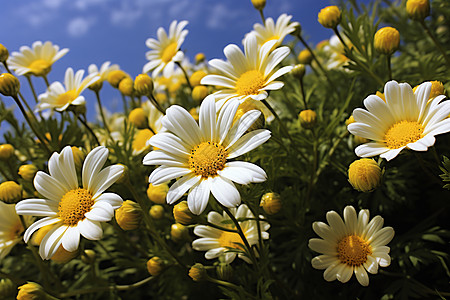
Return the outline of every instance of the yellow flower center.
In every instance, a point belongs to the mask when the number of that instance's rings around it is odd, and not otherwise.
[[[72,101],[76,99],[78,95],[75,90],[70,90],[58,96],[56,103],[58,105],[63,106],[68,103],[72,103]]]
[[[227,150],[223,146],[213,142],[203,142],[191,150],[191,154],[189,160],[189,168],[197,175],[201,175],[202,177],[206,177],[213,176],[217,175],[217,171],[222,170],[226,164]]]
[[[178,46],[176,42],[172,42],[163,50],[161,56],[161,60],[165,63],[167,63],[172,60],[172,59],[178,51]]]
[[[270,41],[274,40],[278,40],[280,37],[278,35],[274,35],[272,36],[271,36],[265,40],[263,44]]]
[[[265,83],[263,74],[256,70],[252,70],[244,73],[240,76],[236,83],[236,90],[239,95],[253,95],[258,94],[260,89],[263,88]]]
[[[51,63],[47,61],[40,59],[34,61],[27,67],[29,68],[31,73],[37,76],[41,76],[46,74],[50,72],[51,68]]]
[[[85,189],[81,188],[77,188],[69,191],[64,195],[59,203],[59,215],[64,224],[69,226],[73,226],[77,225],[77,223],[85,218],[85,214],[90,211],[92,206],[95,202],[92,197],[93,196],[91,192]]]
[[[387,131],[385,135],[385,142],[388,148],[393,149],[397,149],[401,147],[405,146],[410,143],[413,143],[422,138],[423,134],[423,126],[417,122],[413,121],[408,121],[404,120],[399,122],[398,122],[391,126]]]
[[[232,232],[224,231],[221,235],[218,240],[221,247],[238,249],[240,250],[244,250],[242,245],[244,245],[244,243],[238,233]]]
[[[350,235],[345,237],[339,241],[337,246],[338,258],[341,262],[341,263],[346,264],[350,266],[360,266],[366,262],[368,256],[372,254],[372,249],[369,243],[360,237],[356,235]]]

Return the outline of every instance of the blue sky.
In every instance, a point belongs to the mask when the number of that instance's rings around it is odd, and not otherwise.
[[[161,26],[167,29],[172,20],[189,20],[189,33],[182,47],[186,54],[192,61],[196,53],[203,52],[208,59],[224,57],[222,50],[227,44],[234,43],[240,45],[244,34],[252,30],[254,23],[262,23],[259,14],[253,7],[250,0],[75,0],[22,0],[20,1],[2,1],[0,16],[2,27],[0,34],[0,41],[10,52],[19,50],[22,45],[30,46],[35,40],[51,41],[63,48],[69,48],[70,52],[55,64],[49,76],[50,82],[63,81],[64,73],[67,67],[87,70],[88,65],[92,63],[99,65],[108,60],[117,64],[133,77],[140,73],[146,61],[145,53],[148,49],[145,45],[146,38],[156,38],[157,28]],[[305,37],[313,44],[332,36],[331,30],[323,28],[317,21],[317,13],[324,7],[335,2],[330,0],[268,0],[264,12],[266,16],[276,18],[283,13],[293,15],[293,20],[301,23]],[[35,79],[38,94],[44,92],[43,80]],[[84,94],[88,101],[94,102],[93,94],[88,91]]]

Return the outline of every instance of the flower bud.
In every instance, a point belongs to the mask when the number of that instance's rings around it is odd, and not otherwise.
[[[64,264],[68,262],[77,256],[78,252],[77,250],[72,252],[70,252],[63,248],[61,244],[55,253],[51,258],[51,260],[59,264]]]
[[[4,73],[0,75],[0,93],[4,95],[5,96],[13,96],[13,97],[17,95],[20,89],[20,83],[18,79],[13,75],[8,73]]]
[[[147,74],[139,74],[135,79],[134,84],[134,88],[139,95],[143,95],[150,96],[153,92],[154,84],[152,78]]]
[[[45,292],[42,286],[36,283],[32,282],[29,282],[19,287],[18,286],[19,291],[17,295],[17,300],[45,300],[56,299]]]
[[[432,84],[430,93],[428,101],[440,95],[445,95],[445,88],[442,82],[438,81],[431,81]],[[416,86],[413,88],[413,92],[415,92],[417,90],[418,86]]]
[[[88,86],[89,89],[95,92],[99,92],[103,86],[103,81],[102,79],[98,79],[98,80],[92,83]]]
[[[247,132],[263,128],[265,124],[265,117],[262,111],[261,105],[260,101],[255,100],[251,99],[247,99],[239,105],[234,118],[233,120],[233,124],[239,120],[243,115],[249,111],[254,110],[260,111],[260,115],[257,120],[255,120],[253,124],[247,129]]]
[[[296,36],[300,36],[302,31],[302,28],[300,23],[299,23],[295,26],[295,30],[291,33],[291,35]]]
[[[197,263],[191,267],[189,271],[189,276],[195,281],[202,281],[206,279],[207,278],[207,274],[206,270],[202,264],[198,263]]]
[[[6,161],[10,159],[13,156],[15,148],[10,144],[3,144],[1,145],[0,146],[0,160],[2,160]]]
[[[187,235],[187,229],[184,225],[177,223],[173,224],[172,224],[170,233],[173,240],[176,241],[180,241],[184,239]]]
[[[352,114],[345,122],[346,126],[347,126],[355,122],[355,120]]]
[[[125,200],[120,208],[115,211],[115,218],[119,226],[124,230],[134,230],[138,228],[140,224],[142,217],[142,212],[141,207],[137,203],[130,200]]]
[[[6,203],[16,203],[22,199],[22,188],[20,185],[13,181],[6,181],[0,184],[0,200]]]
[[[149,213],[152,218],[158,220],[162,219],[164,216],[164,207],[161,205],[155,204],[157,205],[154,205],[150,208]]]
[[[194,72],[191,76],[189,80],[192,87],[194,87],[200,85],[200,83],[201,79],[207,75],[207,73],[201,70]]]
[[[85,155],[81,149],[77,147],[73,146],[71,147],[72,151],[74,160],[75,167],[77,170],[81,170]]]
[[[373,190],[379,185],[381,178],[382,174],[381,169],[377,163],[372,159],[367,158],[363,158],[353,162],[349,167],[348,174],[350,184],[357,190],[363,192],[368,192]]]
[[[376,32],[374,38],[374,46],[377,51],[383,54],[390,55],[396,51],[399,47],[400,40],[400,36],[398,30],[392,27],[383,27]]]
[[[89,264],[93,264],[95,262],[96,258],[96,253],[95,251],[91,249],[87,249],[86,251],[85,249],[81,256],[81,259],[84,263]]]
[[[315,126],[317,119],[317,115],[315,111],[308,109],[309,110],[304,110],[299,113],[299,117],[301,126],[306,129],[311,129]]]
[[[8,58],[9,57],[9,53],[7,49],[4,45],[0,44],[0,62],[2,63],[6,62],[6,61]]]
[[[205,54],[203,53],[197,53],[195,56],[195,60],[196,64],[200,63],[204,61],[205,61]]]
[[[198,85],[194,87],[191,94],[193,99],[196,103],[200,103],[207,95],[208,97],[209,92],[207,87],[202,85]]]
[[[272,215],[278,213],[281,209],[282,206],[281,197],[278,193],[270,192],[264,194],[261,199],[260,205],[264,210],[267,214]]]
[[[143,108],[134,108],[129,114],[128,118],[131,124],[132,123],[136,128],[140,129],[143,129],[148,128],[148,119]]]
[[[302,64],[307,65],[311,63],[313,58],[311,52],[307,49],[301,50],[297,57],[300,64]]]
[[[165,200],[169,187],[167,183],[163,183],[163,184],[156,185],[150,184],[147,190],[147,195],[149,199],[153,202],[157,204],[163,204],[166,202]]]
[[[147,261],[147,269],[150,275],[155,276],[159,275],[163,270],[164,268],[164,263],[162,259],[156,256],[153,257]]]
[[[194,223],[195,215],[190,211],[188,206],[187,201],[181,201],[173,207],[173,215],[176,222],[186,226]]]
[[[255,8],[255,9],[259,10],[263,10],[266,4],[266,0],[251,0],[252,3]]]
[[[426,17],[430,15],[430,5],[429,0],[408,0],[406,3],[406,10],[410,18],[417,21],[423,21]]]
[[[28,181],[32,181],[38,169],[35,165],[31,164],[26,164],[28,165],[23,165],[19,167],[19,169],[18,173],[24,180]]]
[[[294,66],[290,73],[295,77],[299,79],[302,79],[305,74],[306,70],[306,69],[304,64],[298,64]]]
[[[110,71],[107,76],[107,80],[113,87],[118,88],[121,81],[125,78],[129,77],[124,71],[120,70],[112,70],[114,71]]]
[[[318,16],[318,20],[321,25],[327,28],[331,28],[333,29],[337,27],[341,20],[341,12],[337,6],[328,6],[320,10]]]
[[[119,84],[118,88],[121,93],[126,96],[130,96],[133,94],[134,90],[134,85],[133,81],[130,77],[126,77],[120,81]]]
[[[16,290],[16,286],[10,279],[6,278],[0,280],[0,295],[1,295],[6,298],[3,299],[13,299],[13,295],[15,295]]]

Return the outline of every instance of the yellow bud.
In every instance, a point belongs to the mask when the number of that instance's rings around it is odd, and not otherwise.
[[[164,207],[161,205],[157,205],[159,204],[155,205],[154,205],[150,208],[149,213],[152,218],[158,220],[163,218],[164,216]]]
[[[311,52],[307,49],[303,49],[305,50],[300,51],[297,58],[301,65],[302,64],[306,65],[310,64],[313,58]]]
[[[299,113],[299,118],[301,126],[306,129],[310,129],[314,127],[316,123],[317,119],[317,115],[315,111],[308,109],[309,110],[304,110]]]
[[[140,129],[143,129],[148,128],[148,119],[146,114],[143,108],[134,108],[129,114],[128,118],[131,124],[132,123],[136,128]]]
[[[202,264],[198,263],[194,264],[189,270],[189,277],[190,277],[195,281],[202,281],[206,279],[207,278],[207,274],[206,270]]]
[[[168,86],[168,90],[170,94],[176,94],[176,93],[182,86],[182,81],[178,81],[174,83],[173,83]]]
[[[0,295],[1,295],[6,298],[3,299],[13,299],[16,291],[16,286],[10,279],[6,278],[0,280]]]
[[[9,57],[9,53],[6,47],[2,44],[0,44],[0,61],[1,63],[6,62],[6,61],[8,58]]]
[[[199,122],[199,109],[198,107],[194,107],[190,109],[189,112],[196,122]]]
[[[195,215],[190,211],[188,206],[187,201],[181,201],[173,207],[173,215],[176,222],[186,226],[194,223]]]
[[[96,253],[95,251],[91,249],[87,249],[86,251],[85,249],[81,256],[82,261],[87,264],[93,264],[95,262],[96,258]]]
[[[135,79],[134,84],[134,88],[137,92],[140,95],[144,95],[148,96],[152,94],[153,92],[154,84],[152,78],[147,74],[139,74]]]
[[[352,114],[345,122],[345,123],[347,127],[350,123],[351,124],[355,122],[355,120],[353,116]]]
[[[267,214],[272,215],[277,213],[281,210],[282,204],[280,195],[278,193],[270,192],[265,194],[264,194],[261,199],[260,205],[264,210]]]
[[[153,257],[147,261],[147,269],[150,275],[155,276],[159,275],[163,270],[164,268],[164,263],[162,259],[158,257],[155,256]]]
[[[195,87],[196,86],[200,85],[200,83],[201,79],[207,75],[207,73],[201,70],[194,72],[191,76],[189,80],[191,84],[191,86]]]
[[[320,41],[316,46],[316,48],[318,51],[322,51],[323,50],[325,46],[329,45],[329,40],[324,40]]]
[[[408,14],[408,15],[411,19],[419,21],[423,21],[426,17],[430,15],[430,5],[429,0],[408,0],[406,3],[406,10]]]
[[[38,169],[35,165],[29,164],[25,165],[23,165],[19,167],[19,169],[18,173],[24,180],[28,181],[32,181]]]
[[[178,241],[183,240],[187,235],[187,229],[184,225],[177,223],[173,224],[172,224],[170,233],[173,240]]]
[[[397,29],[390,27],[383,27],[376,32],[374,38],[374,46],[377,51],[383,54],[390,55],[396,51],[399,47],[400,41],[400,35]]]
[[[77,170],[81,170],[82,166],[85,156],[84,152],[79,148],[74,146],[71,147],[72,150],[75,166]]]
[[[306,70],[306,69],[304,64],[298,64],[294,66],[290,73],[295,77],[299,79],[302,79],[305,74]]]
[[[251,0],[252,3],[255,8],[255,9],[259,10],[263,10],[266,4],[266,0]]]
[[[96,92],[100,91],[103,85],[103,80],[99,79],[98,80],[88,86],[88,88]]]
[[[5,96],[13,96],[13,97],[17,95],[20,89],[20,83],[18,79],[13,75],[8,73],[4,73],[0,75],[0,93],[4,95]]]
[[[200,63],[204,61],[205,61],[205,54],[203,53],[197,53],[195,56],[195,60],[196,64]]]
[[[194,87],[192,91],[192,96],[193,100],[197,103],[200,103],[207,95],[208,97],[209,92],[207,87],[202,85],[198,85]]]
[[[126,96],[130,96],[133,94],[134,90],[134,85],[133,80],[129,77],[124,77],[119,83],[119,84],[118,88],[121,93]]]
[[[36,283],[32,282],[29,282],[19,287],[18,286],[19,291],[17,295],[17,300],[44,300],[49,299],[48,297],[49,295],[44,291],[43,287]]]
[[[440,95],[445,95],[445,88],[442,82],[438,81],[431,81],[432,84],[430,93],[428,101]],[[413,88],[413,92],[415,92],[417,90],[418,86],[416,86]]]
[[[265,124],[265,117],[262,111],[261,105],[260,101],[255,100],[251,99],[247,99],[247,100],[240,104],[233,120],[233,124],[243,116],[247,112],[252,110],[256,110],[260,112],[260,116],[258,118],[247,130],[247,132],[263,128]]]
[[[163,183],[163,184],[156,185],[150,184],[147,190],[147,195],[149,199],[153,202],[157,204],[163,204],[166,202],[165,200],[169,187],[167,183]]]
[[[134,230],[138,228],[140,224],[142,217],[142,212],[141,207],[137,203],[130,200],[125,200],[120,208],[115,211],[115,218],[119,226],[124,230]]]
[[[161,104],[165,104],[163,103],[167,102],[168,98],[166,93],[156,93],[154,96],[158,103]]]
[[[0,160],[4,160],[4,161],[8,160],[13,156],[15,148],[10,144],[3,144],[1,145],[0,146]]]
[[[33,234],[31,240],[31,244],[35,246],[39,246],[41,242],[45,236],[53,227],[53,225],[47,225],[42,227]]]
[[[0,184],[0,200],[6,203],[16,203],[22,199],[22,188],[20,185],[13,181],[6,181]]]
[[[321,25],[327,28],[331,28],[333,29],[337,27],[341,20],[341,12],[337,6],[328,6],[320,10],[318,16],[318,20]]]
[[[70,252],[66,250],[60,245],[56,252],[51,258],[51,260],[55,262],[60,264],[64,264],[68,262],[78,255],[78,251],[76,251]]]
[[[107,76],[107,80],[113,87],[118,88],[121,81],[125,78],[129,77],[124,71],[120,70],[112,70],[114,71],[110,71]]]
[[[367,158],[363,158],[353,162],[349,167],[348,174],[350,184],[357,190],[363,192],[368,192],[373,190],[379,185],[381,178],[382,174],[381,169],[376,162],[372,159]]]

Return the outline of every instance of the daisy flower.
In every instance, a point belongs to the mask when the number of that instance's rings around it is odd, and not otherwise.
[[[66,48],[59,50],[59,46],[55,45],[48,41],[43,44],[41,41],[37,41],[32,44],[32,49],[27,46],[23,46],[20,48],[20,52],[13,52],[10,56],[7,61],[8,66],[18,75],[22,75],[31,74],[37,76],[44,76],[50,72],[52,65],[70,50]]]
[[[244,243],[240,236],[237,232],[223,231],[209,226],[201,225],[196,225],[193,233],[200,237],[192,242],[192,248],[198,251],[206,251],[205,256],[206,259],[213,259],[222,256],[225,263],[229,264],[234,261],[236,255],[250,264],[250,260],[246,255],[243,247]],[[258,243],[258,236],[257,221],[247,219],[256,219],[246,204],[242,204],[238,208],[234,208],[230,210],[239,222],[243,232],[250,246],[254,245]],[[214,211],[208,212],[208,222],[221,227],[237,230],[230,218],[224,211],[222,215]],[[271,225],[267,222],[260,222],[261,230],[261,235],[262,239],[269,239],[269,234],[267,231]],[[239,219],[246,219],[248,220],[239,221]]]
[[[219,59],[213,59],[208,63],[217,70],[218,74],[208,75],[201,80],[201,84],[223,87],[223,89],[215,93],[219,107],[225,102],[232,98],[236,98],[242,102],[249,98],[256,100],[262,100],[268,97],[267,90],[277,90],[283,87],[285,83],[274,80],[289,72],[293,66],[287,66],[275,71],[275,67],[288,55],[290,51],[288,47],[281,47],[272,51],[271,50],[277,42],[276,40],[269,41],[259,48],[254,34],[249,34],[244,41],[244,54],[237,45],[232,44],[225,47],[224,53],[228,60],[226,62]]]
[[[392,227],[386,227],[382,228],[384,220],[381,216],[376,216],[369,222],[369,210],[360,210],[358,217],[355,210],[351,205],[344,208],[344,220],[334,211],[329,211],[326,216],[329,225],[322,222],[314,222],[312,227],[316,234],[322,238],[313,238],[309,240],[308,248],[323,254],[313,258],[311,262],[313,267],[320,270],[325,269],[323,276],[326,281],[332,281],[336,279],[343,283],[347,282],[351,278],[354,272],[359,283],[364,286],[369,285],[369,278],[367,272],[375,275],[378,271],[378,266],[385,267],[389,266],[391,261],[389,254],[390,248],[386,246],[392,239],[394,235],[394,231]]]
[[[163,129],[162,121],[163,115],[151,102],[152,101],[146,100],[142,105],[142,107],[144,111],[148,118],[148,124],[151,129],[156,133],[157,133]]]
[[[94,64],[89,65],[88,69],[88,73],[91,74],[95,74],[99,76],[99,78],[90,86],[99,86],[101,89],[101,84],[106,80],[109,73],[114,70],[118,70],[120,69],[118,65],[116,64],[111,65],[111,61],[106,61],[101,65],[100,69]]]
[[[349,60],[345,55],[345,47],[336,35],[333,35],[330,39],[328,45],[324,46],[323,51],[329,56],[326,62],[327,69],[335,69],[344,66]],[[343,34],[343,38],[346,44],[350,46],[351,44],[350,40]]]
[[[10,253],[10,252],[15,245],[20,242],[22,238],[21,235],[24,230],[24,228],[20,219],[16,212],[15,208],[15,204],[7,204],[0,200],[0,260]],[[28,224],[32,223],[32,217],[27,215],[24,219],[25,223]]]
[[[427,151],[428,147],[433,146],[435,142],[435,135],[450,132],[450,119],[447,118],[450,113],[450,101],[442,101],[446,96],[441,95],[434,98],[427,103],[432,85],[429,81],[421,84],[414,93],[408,83],[398,83],[394,81],[388,81],[385,86],[384,91],[385,101],[376,95],[370,95],[364,101],[365,109],[358,108],[353,111],[355,122],[348,125],[348,130],[353,134],[373,141],[359,146],[355,149],[356,156],[365,157],[370,157],[379,155],[389,161],[394,158],[405,148],[417,151]]]
[[[261,46],[268,41],[273,40],[277,41],[274,47],[279,46],[287,35],[295,31],[299,24],[298,22],[294,22],[290,23],[292,16],[287,14],[281,14],[278,18],[275,24],[273,18],[267,18],[264,25],[258,23],[253,26],[254,30],[252,33],[254,33],[256,37],[258,46]]]
[[[40,111],[50,108],[60,111],[64,111],[71,105],[85,105],[85,97],[80,95],[84,90],[100,78],[96,73],[91,73],[83,80],[84,70],[79,70],[74,74],[73,68],[68,68],[65,73],[64,86],[59,82],[54,82],[48,87],[47,91],[39,96],[39,102],[37,105],[37,110]]]
[[[179,50],[189,30],[184,30],[184,28],[188,23],[188,21],[182,21],[178,23],[175,19],[170,25],[168,36],[166,32],[161,26],[157,31],[158,40],[151,38],[147,39],[146,44],[151,50],[146,53],[146,57],[149,61],[143,68],[143,73],[147,73],[153,69],[152,77],[155,77],[162,72],[164,77],[170,77],[174,70],[175,62],[180,62],[183,60],[184,56],[183,52]]]
[[[210,193],[223,205],[227,207],[236,207],[240,202],[240,195],[233,182],[241,184],[248,184],[252,182],[262,182],[266,180],[266,174],[263,169],[249,162],[235,161],[228,161],[252,150],[262,144],[270,138],[270,131],[261,129],[244,134],[247,130],[259,116],[260,112],[255,110],[249,111],[233,124],[233,119],[239,105],[239,101],[229,101],[221,110],[217,117],[214,96],[209,95],[201,104],[198,125],[190,114],[182,107],[175,105],[168,108],[162,120],[163,127],[168,132],[160,132],[152,137],[149,142],[151,146],[160,148],[147,154],[143,160],[144,165],[161,165],[150,174],[149,183],[156,185],[177,178],[179,179],[170,187],[166,197],[167,203],[171,204],[178,200],[185,192],[189,190],[187,201],[189,209],[197,215],[203,212],[208,202]]]
[[[108,222],[114,215],[114,210],[120,207],[123,201],[121,197],[114,193],[102,193],[107,189],[123,174],[123,166],[115,165],[107,167],[101,170],[108,157],[108,149],[102,146],[95,148],[87,156],[82,167],[82,187],[79,187],[71,146],[66,146],[59,154],[55,152],[50,158],[48,165],[50,175],[40,171],[35,175],[34,186],[43,199],[26,199],[16,204],[16,210],[18,214],[44,217],[31,225],[24,234],[24,239],[26,243],[35,231],[46,225],[53,225],[52,229],[45,235],[40,244],[39,252],[42,259],[50,259],[56,252],[61,244],[66,251],[72,252],[78,249],[81,235],[90,240],[99,240],[103,234],[101,222]]]

